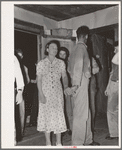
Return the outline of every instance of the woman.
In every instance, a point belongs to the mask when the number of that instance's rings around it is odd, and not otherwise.
[[[66,66],[66,69],[68,64],[69,50],[65,47],[60,47],[59,50],[58,55],[57,53],[57,58],[61,59],[65,62]]]
[[[67,123],[68,130],[67,133],[70,134],[71,134],[72,126],[73,114],[73,110],[72,109],[73,105],[71,100],[71,96],[67,95],[66,97],[65,95],[65,111]],[[68,63],[69,51],[66,47],[60,47],[59,50],[57,57],[62,60],[63,60],[66,66],[66,68],[67,68]],[[71,87],[71,79],[69,74],[67,70],[67,69],[66,70],[68,78],[68,86]]]
[[[62,86],[60,80],[61,76],[63,80],[64,90],[68,91],[68,86],[67,77],[65,69],[65,65],[63,61],[54,57],[57,55],[58,49],[58,45],[54,41],[50,41],[46,46],[46,50],[45,53],[47,56],[47,57],[39,62],[37,66],[37,84],[39,92],[39,108],[38,119],[37,130],[40,131],[45,131],[46,143],[47,146],[51,146],[50,136],[50,132],[52,132],[53,131],[56,136],[56,144],[57,146],[61,146],[61,133],[66,131],[67,129],[64,115],[63,98],[63,93]]]

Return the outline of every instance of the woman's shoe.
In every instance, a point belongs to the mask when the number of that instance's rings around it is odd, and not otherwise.
[[[58,144],[55,146],[62,146],[62,144]]]
[[[57,144],[56,142],[56,146],[62,146],[62,144]]]
[[[51,146],[51,143],[46,143],[46,146]]]

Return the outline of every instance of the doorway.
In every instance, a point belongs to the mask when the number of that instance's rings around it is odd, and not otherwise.
[[[15,38],[15,49],[18,48],[22,49],[24,57],[23,60],[24,64],[29,68],[30,66],[35,64],[37,61],[37,35],[31,33],[27,33],[22,31],[15,30],[14,34]]]
[[[27,74],[26,78],[29,74],[29,78],[28,79],[33,80],[36,78],[36,65],[35,65],[37,61],[37,35],[21,31],[15,30],[14,33],[15,49],[21,49],[23,53],[24,58],[23,56],[22,62],[27,68],[26,72]],[[24,92],[23,92],[25,104],[24,105],[25,112],[25,116],[30,112],[32,108],[34,94],[33,93],[35,85],[31,84],[29,80],[28,80],[25,87],[24,88]],[[15,118],[16,117],[15,121],[16,123],[16,135],[17,141],[21,140],[21,125],[19,117],[20,117],[19,107],[16,107],[15,110],[16,114]],[[26,121],[26,117],[25,118],[25,122]],[[27,77],[26,79],[25,82],[27,79]]]

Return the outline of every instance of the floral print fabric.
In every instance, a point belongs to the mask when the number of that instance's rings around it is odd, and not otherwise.
[[[39,108],[38,119],[38,123],[37,130],[40,131],[44,131],[49,132],[54,131],[54,133],[59,133],[63,132],[67,130],[65,121],[64,112],[64,102],[62,86],[60,80],[61,77],[64,72],[65,74],[65,65],[63,61],[59,59],[55,58],[53,62],[52,63],[47,59],[49,58],[45,58],[45,59],[40,61],[37,66],[37,76],[42,75],[42,89],[43,93],[45,96],[47,101],[46,104],[40,103],[39,101]]]

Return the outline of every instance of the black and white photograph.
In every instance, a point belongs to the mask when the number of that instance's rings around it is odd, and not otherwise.
[[[13,148],[56,149],[78,148],[87,149],[121,148],[121,49],[121,1],[1,1],[1,88],[1,148]]]

